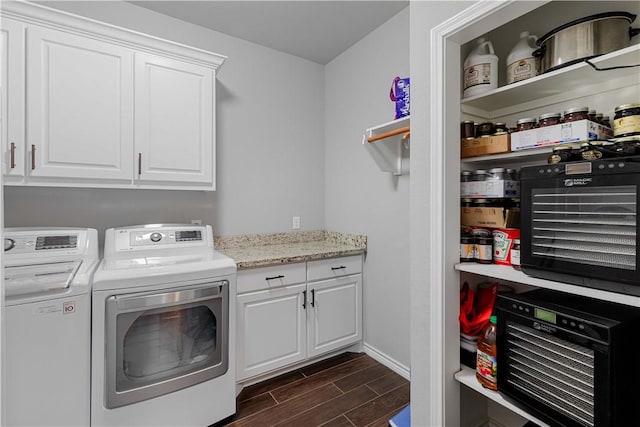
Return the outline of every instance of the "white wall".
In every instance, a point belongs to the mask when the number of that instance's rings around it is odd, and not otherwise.
[[[187,221],[196,218],[213,225],[215,235],[227,235],[291,231],[292,216],[300,216],[303,230],[324,229],[324,67],[319,64],[270,49],[159,14],[125,2],[44,2],[46,6],[59,8],[69,12],[229,56],[219,73],[217,83],[217,192],[201,192],[146,190],[76,189],[7,187],[5,193],[5,226],[84,226],[98,228],[101,233],[107,227],[132,224]]]
[[[394,105],[389,98],[389,90],[394,76],[405,77],[409,76],[409,8],[406,8],[328,64],[325,70],[325,213],[327,229],[368,235],[368,251],[365,266],[364,305],[364,328],[366,344],[408,370],[409,362],[409,175],[396,178],[379,170],[375,162],[361,144],[364,130],[394,119]]]

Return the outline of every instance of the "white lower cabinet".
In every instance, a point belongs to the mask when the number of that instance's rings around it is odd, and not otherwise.
[[[244,270],[238,271],[237,322],[237,381],[243,381],[355,343],[362,339],[362,255]]]

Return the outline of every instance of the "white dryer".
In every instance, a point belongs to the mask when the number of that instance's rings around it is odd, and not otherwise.
[[[98,264],[98,238],[96,229],[66,228],[7,228],[4,233],[5,327],[5,368],[4,372],[6,425],[45,426],[87,426],[90,420],[90,290],[92,275]]]
[[[104,258],[94,276],[92,315],[92,387],[91,426],[147,425],[152,426],[206,426],[235,414],[235,320],[236,266],[233,260],[214,250],[211,226],[187,225],[148,225],[107,229],[105,236]]]

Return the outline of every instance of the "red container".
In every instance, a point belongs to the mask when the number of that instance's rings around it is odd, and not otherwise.
[[[514,240],[520,238],[520,229],[514,229],[500,228],[493,230],[493,262],[497,264],[506,265],[511,265],[511,250],[514,244]]]

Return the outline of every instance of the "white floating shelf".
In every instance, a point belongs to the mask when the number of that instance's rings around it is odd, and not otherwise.
[[[365,130],[362,143],[367,150],[371,155],[378,166],[383,172],[389,172],[395,175],[401,175],[407,172],[408,168],[403,166],[403,153],[409,150],[409,139],[410,117],[408,116]]]
[[[585,95],[592,94],[595,87],[601,89],[616,81],[617,86],[622,79],[629,79],[629,85],[637,85],[640,81],[640,74],[637,67],[625,68],[603,71],[597,71],[584,61],[516,83],[504,86],[480,95],[461,99],[462,109],[466,106],[486,111],[494,111],[513,106],[514,101],[521,104],[557,95],[571,91],[583,91]],[[592,63],[600,68],[634,65],[640,63],[640,43],[614,52],[591,59]]]
[[[463,366],[461,370],[454,375],[455,379],[462,384],[505,407],[515,413],[537,424],[542,427],[549,427],[548,424],[540,420],[518,406],[510,400],[506,399],[501,393],[486,388],[481,385],[476,378],[475,371],[468,367]]]
[[[474,157],[462,158],[461,163],[486,164],[507,164],[516,161],[521,162],[540,161],[546,164],[548,156],[551,154],[553,146],[548,146],[539,148],[515,151],[507,153],[486,155]]]
[[[455,264],[455,270],[518,283],[565,292],[636,307],[640,307],[640,297],[633,296],[586,287],[569,284],[532,277],[525,274],[521,271],[516,270],[510,266],[505,266],[494,264],[464,263]]]

